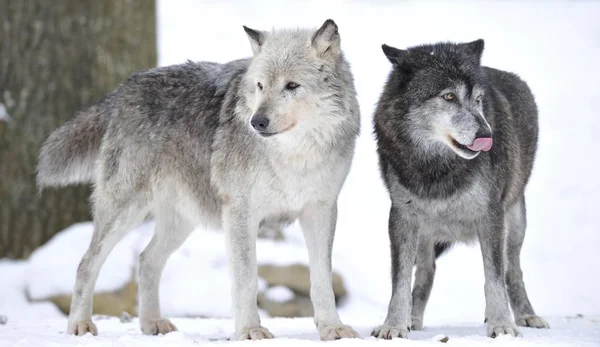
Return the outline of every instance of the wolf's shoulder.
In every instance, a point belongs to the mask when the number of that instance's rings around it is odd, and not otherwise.
[[[483,67],[488,81],[488,85],[494,96],[491,98],[499,102],[500,95],[503,97],[517,109],[523,110],[527,112],[527,114],[537,114],[537,109],[534,96],[529,86],[520,76],[515,73],[487,67]]]

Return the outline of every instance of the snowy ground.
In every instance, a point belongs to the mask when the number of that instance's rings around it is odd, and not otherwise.
[[[600,346],[600,268],[594,255],[600,245],[598,158],[600,125],[600,87],[600,3],[564,1],[507,2],[359,1],[275,1],[271,2],[159,0],[159,65],[166,65],[191,60],[226,61],[251,54],[241,24],[260,29],[288,26],[318,26],[327,18],[333,18],[339,25],[345,54],[352,65],[363,116],[363,129],[352,170],[340,197],[338,228],[334,250],[334,267],[343,274],[351,296],[339,310],[344,321],[355,326],[365,340],[333,342],[345,345],[376,343],[368,335],[372,327],[383,322],[390,293],[387,215],[389,200],[379,177],[371,128],[372,110],[390,67],[379,47],[383,43],[402,47],[441,40],[468,41],[483,37],[486,41],[483,64],[519,73],[531,86],[539,104],[541,133],[539,155],[527,193],[529,226],[521,259],[528,292],[537,312],[549,320],[552,329],[543,331],[522,328],[523,338],[486,339],[484,324],[483,268],[478,247],[457,247],[438,262],[436,281],[425,316],[425,332],[411,332],[409,345],[439,344],[432,339],[440,333],[451,337],[449,343],[473,346],[491,344],[511,346],[547,345],[558,346]],[[222,343],[234,328],[230,319],[173,319],[182,332],[160,337],[142,337],[136,322],[124,324],[115,319],[97,321],[101,336],[77,338],[64,336],[66,320],[50,303],[28,303],[24,293],[34,296],[71,290],[75,266],[89,239],[90,227],[82,224],[79,233],[72,232],[63,242],[71,248],[47,249],[27,263],[0,261],[0,315],[8,315],[8,323],[0,326],[0,346],[114,345],[147,346],[156,344],[187,345]],[[229,316],[228,282],[221,235],[197,231],[168,264],[161,286],[161,304],[167,315],[175,317],[192,313],[225,317]],[[142,248],[151,225],[145,225],[122,242],[99,281],[99,288],[115,288],[125,279],[136,260],[131,257]],[[257,344],[274,346],[303,344],[318,338],[310,319],[264,319],[264,324],[281,339]],[[288,231],[295,241],[281,248],[267,244],[259,245],[258,256],[267,262],[307,261],[296,226]],[[388,345],[400,342],[376,341]],[[566,318],[581,314],[583,318]]]
[[[121,323],[117,317],[105,320],[96,320],[101,335],[96,337],[88,335],[82,337],[64,336],[64,321],[36,319],[32,322],[20,321],[0,329],[0,347],[7,346],[162,346],[195,346],[209,344],[252,346],[313,346],[322,345],[311,319],[307,318],[295,319],[264,319],[263,323],[278,337],[274,340],[231,342],[227,340],[233,328],[232,320],[213,319],[209,320],[197,319],[172,319],[181,331],[161,336],[145,336],[140,332],[137,319],[129,323]],[[335,346],[444,346],[439,340],[445,336],[449,337],[448,344],[456,346],[517,346],[521,347],[534,346],[572,346],[585,347],[598,346],[600,339],[599,323],[588,319],[568,318],[549,319],[552,330],[540,330],[524,329],[525,337],[517,338],[502,336],[494,340],[484,336],[481,324],[469,324],[449,325],[428,327],[424,331],[412,332],[409,340],[402,341],[394,340],[390,341],[378,340],[369,336],[372,326],[372,321],[349,320],[364,339],[344,340],[326,343]]]

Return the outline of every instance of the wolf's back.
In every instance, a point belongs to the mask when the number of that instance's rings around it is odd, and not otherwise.
[[[108,116],[101,103],[78,113],[75,117],[51,133],[42,147],[37,170],[37,183],[40,188],[51,186],[63,186],[80,183],[88,183],[93,180],[96,160],[99,154],[102,138],[108,123]]]

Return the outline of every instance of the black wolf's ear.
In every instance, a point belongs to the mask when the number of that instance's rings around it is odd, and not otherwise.
[[[388,59],[392,64],[400,66],[401,64],[405,62],[405,59],[407,52],[406,50],[401,50],[391,46],[384,44],[383,43],[382,48],[382,49],[384,53]]]
[[[341,40],[338,30],[338,26],[336,24],[332,19],[327,19],[324,23],[315,33],[312,38],[312,46],[316,49],[317,53],[320,57],[327,58],[333,58],[338,56],[340,52]]]
[[[475,57],[478,61],[480,61],[484,48],[484,40],[482,39],[478,39],[478,40],[467,43],[461,44],[463,50],[468,54]]]
[[[267,36],[266,32],[253,29],[246,27],[248,26],[243,26],[244,29],[248,37],[251,44],[252,50],[254,55],[256,55],[260,52],[261,48],[265,41]]]

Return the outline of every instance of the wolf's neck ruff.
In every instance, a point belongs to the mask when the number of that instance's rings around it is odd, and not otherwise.
[[[400,135],[390,138],[385,135],[385,130],[378,133],[378,139],[383,145],[379,145],[379,151],[385,154],[382,161],[394,171],[400,183],[415,195],[425,198],[446,198],[469,187],[472,183],[472,173],[478,170],[480,164],[484,159],[481,155],[476,158],[469,160],[460,157],[445,145],[441,143],[415,148],[416,144],[408,137]]]

